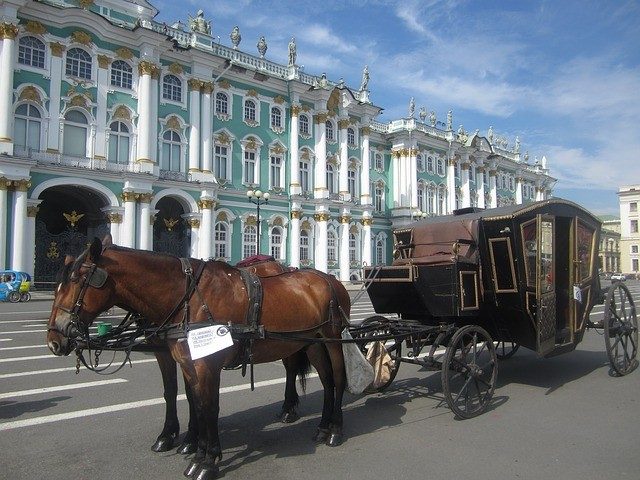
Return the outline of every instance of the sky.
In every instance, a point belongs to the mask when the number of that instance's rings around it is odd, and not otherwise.
[[[287,64],[287,42],[295,36],[297,47],[297,61],[309,75],[325,73],[332,82],[343,78],[347,85],[358,89],[364,66],[368,64],[370,100],[384,110],[376,120],[383,122],[408,116],[409,102],[414,97],[417,113],[423,107],[436,113],[438,121],[445,121],[447,111],[452,109],[454,129],[463,124],[467,133],[479,129],[483,136],[492,125],[495,136],[506,138],[512,148],[518,135],[522,152],[529,151],[530,162],[545,155],[551,175],[558,179],[553,195],[573,200],[599,215],[619,215],[617,190],[620,186],[640,183],[640,129],[635,125],[640,116],[640,1],[551,0],[545,1],[401,0],[243,0],[187,1],[151,0],[160,11],[155,20],[171,23],[179,19],[184,22],[201,7],[212,24],[212,35],[230,47],[229,32],[238,24],[242,35],[241,50],[257,55],[256,42],[264,34],[268,45],[267,60]]]

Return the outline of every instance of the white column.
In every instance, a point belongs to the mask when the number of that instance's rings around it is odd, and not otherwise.
[[[158,75],[158,67],[153,63],[146,61],[141,61],[138,66],[139,70],[138,103],[138,128],[137,156],[136,161],[142,163],[153,163],[155,156],[155,152],[157,140],[152,134],[152,125],[156,120],[153,114],[152,104],[153,100],[152,77]]]
[[[38,210],[37,205],[27,205],[27,237],[25,243],[26,247],[25,256],[25,272],[29,274],[33,278],[34,274],[35,252],[35,246],[36,238],[35,240],[36,217]]]
[[[290,143],[289,148],[290,156],[289,154],[290,162],[289,168],[290,174],[290,195],[297,195],[301,194],[301,190],[299,170],[299,119],[300,105],[292,105],[291,110]]]
[[[349,120],[343,118],[338,121],[339,131],[340,151],[339,186],[339,193],[341,198],[346,201],[350,201],[350,194],[348,190],[348,172],[349,166],[348,155],[347,128],[349,124]]]
[[[327,243],[328,243],[327,222],[329,218],[329,212],[323,212],[314,214],[315,224],[315,231],[314,258],[315,268],[320,271],[327,272],[328,268]]]
[[[411,148],[409,151],[409,167],[408,171],[410,187],[410,207],[418,207],[417,176],[417,149]]]
[[[465,158],[461,166],[461,192],[462,196],[461,201],[461,208],[471,207],[470,190],[470,165]]]
[[[349,281],[350,274],[349,253],[349,223],[351,219],[348,210],[346,213],[342,213],[340,219],[340,229],[339,233],[340,237],[339,263],[340,273],[340,281]]]
[[[145,193],[140,195],[138,228],[139,232],[138,244],[138,248],[144,250],[153,250],[153,232],[150,219],[151,215],[150,203],[152,199],[152,193]]]
[[[484,176],[484,167],[481,165],[476,168],[476,191],[478,198],[478,208],[485,208],[485,199]]]
[[[360,187],[361,197],[360,201],[361,205],[371,205],[370,178],[370,128],[366,126],[361,129],[362,143],[362,154],[361,163],[362,165],[360,173],[361,186]]]
[[[455,180],[455,167],[456,163],[455,158],[449,158],[447,166],[447,191],[448,195],[447,208],[447,214],[451,214],[455,208],[456,189]]]
[[[516,204],[520,205],[521,204],[523,203],[523,178],[519,173],[516,178]]]
[[[213,171],[212,157],[213,153],[212,140],[213,131],[212,130],[212,100],[213,84],[210,82],[203,82],[202,105],[202,130],[201,134],[202,148],[202,161],[201,170],[205,173],[212,173]],[[207,257],[201,257],[206,259]]]
[[[300,220],[302,213],[300,210],[291,210],[290,233],[290,254],[289,258],[290,260],[289,265],[298,269],[300,265]]]
[[[151,77],[151,120],[149,126],[149,134],[151,145],[149,150],[151,159],[154,163],[158,163],[158,153],[159,149],[158,134],[158,116],[159,94],[159,67]],[[182,150],[185,151],[184,147]]]
[[[108,207],[102,210],[106,213],[108,221],[110,224],[110,233],[112,237],[112,242],[116,245],[120,245],[120,230],[122,223],[123,218],[122,213],[113,209]]]
[[[199,243],[200,235],[200,220],[197,218],[191,217],[186,220],[191,229],[191,236],[190,257],[198,258]]]
[[[9,239],[8,234],[7,223],[8,201],[7,188],[11,183],[6,177],[0,177],[0,239],[5,239],[0,247],[0,269],[8,268],[8,265],[6,261],[6,241]]]
[[[107,127],[107,94],[109,87],[109,68],[111,63],[111,59],[104,55],[98,55],[98,66],[99,64],[97,79],[97,102],[96,129],[94,153],[94,158],[99,159],[106,159],[107,153],[106,135]]]
[[[189,96],[190,125],[189,138],[189,155],[188,172],[200,172],[200,158],[200,89],[202,84],[201,80],[193,79],[188,80]]]
[[[392,189],[393,187],[393,204],[394,208],[401,207],[400,190],[400,179],[401,175],[400,162],[400,158],[401,152],[396,150],[392,152],[392,160],[393,182]]]
[[[2,49],[0,53],[0,153],[6,153],[13,156],[13,133],[12,129],[13,125],[13,114],[12,110],[13,102],[13,86],[15,47],[15,39],[19,31],[17,26],[11,23],[2,23],[0,26],[0,38],[2,38]]]
[[[61,89],[63,62],[62,57],[66,48],[62,44],[56,43],[50,43],[51,58],[49,100],[49,126],[47,136],[47,151],[53,153],[57,153],[61,150],[60,139],[60,131],[61,121],[60,117],[61,97]]]
[[[326,175],[326,126],[325,124],[327,117],[326,113],[316,114],[314,118],[315,124],[315,157],[316,159],[314,180],[314,198],[325,198],[329,195],[327,194]],[[326,220],[325,222],[325,232],[326,230]]]
[[[199,257],[200,258],[205,260],[213,256],[212,246],[213,230],[213,213],[214,201],[209,198],[202,198],[199,203],[201,210],[202,217],[201,220],[200,232]]]
[[[13,209],[13,221],[11,251],[11,266],[13,270],[26,271],[26,258],[27,224],[27,200],[28,196],[27,191],[30,184],[29,180],[24,179],[12,182],[15,189]]]
[[[362,232],[362,265],[372,265],[372,251],[371,232],[372,218],[365,216],[362,220],[363,227]]]
[[[490,195],[491,203],[490,208],[497,208],[497,187],[496,170],[489,170],[489,181]]]
[[[124,218],[120,233],[120,241],[123,247],[135,248],[135,236],[136,214],[136,193],[129,191],[124,191],[122,197],[124,204]]]

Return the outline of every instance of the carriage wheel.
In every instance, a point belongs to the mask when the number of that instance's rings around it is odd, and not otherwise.
[[[451,340],[444,356],[442,368],[442,380],[444,395],[449,406],[456,416],[463,418],[471,418],[480,414],[485,411],[494,393],[497,375],[497,357],[494,343],[489,334],[479,326],[469,325],[456,331]]]
[[[9,301],[12,303],[16,303],[20,301],[20,294],[18,291],[12,290],[14,291],[9,292],[8,297]]]
[[[606,349],[612,368],[617,375],[623,376],[634,370],[639,363],[636,359],[638,346],[638,326],[635,306],[627,286],[619,282],[612,285],[606,297],[603,324]]]
[[[365,393],[374,393],[383,391],[392,383],[396,376],[400,366],[402,354],[402,340],[395,338],[385,341],[385,347],[392,360],[390,368],[389,380],[383,384],[376,388],[370,386],[365,389]],[[376,328],[361,335],[361,338],[372,337],[379,335],[388,335],[392,333],[390,326],[389,321],[386,317],[377,315],[367,318],[361,323],[360,327],[376,327]],[[365,356],[373,344],[373,341],[356,342],[360,349]]]
[[[20,302],[26,302],[30,301],[31,297],[31,295],[29,292],[25,292],[20,295]]]
[[[494,343],[496,351],[497,358],[500,360],[505,360],[511,358],[518,350],[520,345],[513,341],[498,341]]]

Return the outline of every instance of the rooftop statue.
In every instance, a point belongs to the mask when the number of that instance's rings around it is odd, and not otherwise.
[[[435,112],[436,111],[431,111],[429,117],[431,126],[434,127],[435,127],[437,122],[437,118]]]
[[[452,129],[452,112],[450,109],[447,114],[447,122],[446,127],[447,131],[451,131]]]
[[[195,18],[189,15],[189,26],[192,32],[203,33],[201,34],[211,35],[211,22],[206,20],[204,17],[204,13],[201,9],[197,11]]]
[[[493,128],[494,127],[490,126],[488,132],[488,139],[490,144],[493,144],[494,135]]]
[[[420,120],[423,122],[424,122],[427,116],[427,112],[425,107],[423,106],[424,107],[420,107],[419,116]]]
[[[261,58],[264,58],[268,48],[266,40],[264,36],[261,36],[257,44],[257,48]]]
[[[369,79],[369,72],[368,67],[369,66],[365,65],[362,75],[362,79],[360,89],[360,91],[367,91],[368,87]]]
[[[409,118],[413,118],[415,113],[415,104],[414,97],[411,97],[409,105]]]
[[[238,25],[234,26],[231,33],[230,34],[230,38],[234,49],[237,49],[241,41],[241,36],[240,31]]]
[[[292,66],[296,64],[297,53],[297,49],[295,39],[295,37],[292,37],[291,40],[288,45],[288,66]]]

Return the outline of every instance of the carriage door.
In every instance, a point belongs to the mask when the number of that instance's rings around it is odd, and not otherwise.
[[[538,216],[537,221],[538,228],[537,243],[537,276],[536,294],[538,307],[536,314],[537,340],[538,353],[542,355],[550,352],[555,347],[556,325],[556,294],[555,253],[554,245],[555,225],[553,218]]]
[[[574,332],[581,330],[584,322],[588,313],[587,308],[590,303],[591,286],[595,272],[595,244],[596,240],[595,227],[587,224],[579,218],[574,219],[575,232],[573,235],[574,242],[572,259],[573,261],[572,283],[573,287],[572,316]]]

